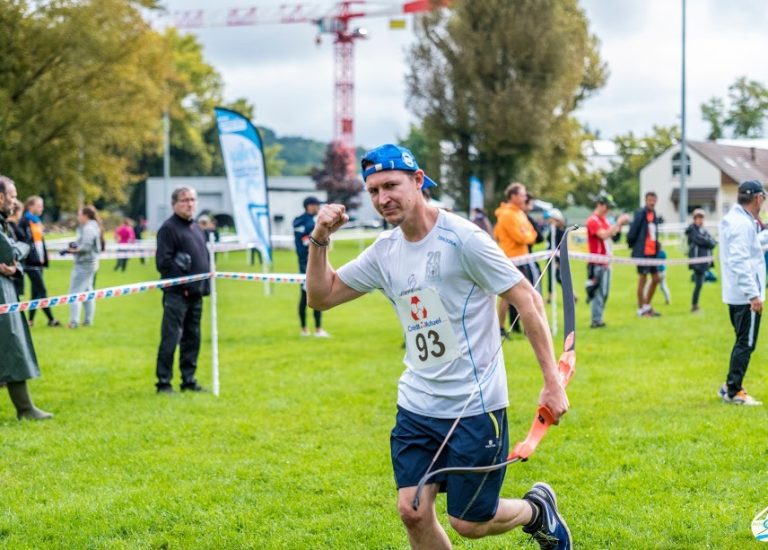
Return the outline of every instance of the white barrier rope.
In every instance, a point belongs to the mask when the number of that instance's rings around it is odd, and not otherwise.
[[[98,259],[121,259],[154,257],[156,252],[156,247],[152,246],[126,244],[115,247],[111,246],[105,251],[99,253]],[[254,249],[252,245],[237,243],[217,243],[213,245],[213,252],[224,252],[246,250]],[[49,254],[49,261],[72,261],[76,255],[68,253],[62,254]]]
[[[0,315],[68,304],[116,297],[208,279],[213,275],[218,279],[223,279],[271,283],[302,284],[306,278],[304,274],[270,273],[215,272],[176,278],[130,284],[84,292],[0,305]],[[696,258],[663,259],[655,258],[630,258],[575,252],[569,252],[569,257],[576,260],[602,264],[610,263],[641,266],[682,265],[709,263],[715,259],[711,256]],[[548,249],[531,254],[510,258],[514,265],[523,265],[548,258],[553,254]],[[214,246],[214,251],[229,249],[241,249],[242,245],[223,244]],[[144,251],[132,251],[131,254]]]
[[[260,273],[216,272],[216,278],[221,279],[239,280],[259,282],[300,284],[305,281],[307,275],[301,274]]]
[[[34,310],[49,307],[116,297],[144,292],[155,289],[180,285],[211,278],[212,273],[201,274],[161,280],[124,285],[71,294],[50,297],[28,301],[4,304],[0,304],[0,315],[10,313]]]

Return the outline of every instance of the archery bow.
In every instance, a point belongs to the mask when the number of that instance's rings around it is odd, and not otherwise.
[[[544,404],[538,407],[526,439],[516,444],[504,462],[478,467],[447,467],[430,471],[440,453],[450,437],[457,423],[476,391],[473,391],[459,416],[441,445],[427,471],[418,483],[412,506],[414,510],[418,510],[421,492],[425,484],[434,477],[443,474],[489,473],[500,469],[519,461],[526,461],[536,448],[554,421],[553,413]],[[563,298],[564,324],[564,349],[559,359],[557,368],[561,383],[564,389],[575,372],[575,301],[568,252],[568,233],[579,226],[575,225],[566,229],[547,266],[559,252]]]

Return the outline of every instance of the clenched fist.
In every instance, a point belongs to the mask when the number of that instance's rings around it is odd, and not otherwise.
[[[349,220],[349,216],[346,213],[345,205],[335,204],[327,204],[322,206],[318,213],[315,227],[312,233],[312,237],[317,241],[322,242],[328,241],[331,235]]]

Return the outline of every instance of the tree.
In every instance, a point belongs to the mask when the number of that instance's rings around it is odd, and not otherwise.
[[[717,97],[713,97],[706,103],[704,103],[700,106],[703,119],[710,125],[710,129],[706,139],[710,140],[714,140],[722,138],[724,134],[725,118],[725,106],[723,100]]]
[[[607,191],[611,193],[619,207],[626,210],[631,210],[637,208],[639,201],[639,172],[645,165],[672,146],[680,141],[680,132],[677,126],[666,127],[654,126],[651,134],[644,137],[635,136],[632,132],[616,137],[615,140],[621,160],[610,172],[605,175]]]
[[[413,153],[421,169],[426,173],[432,175],[439,186],[429,190],[431,196],[439,197],[441,192],[440,171],[441,156],[439,148],[439,144],[428,139],[423,129],[414,125],[410,125],[408,135],[403,138],[398,137],[397,142],[407,148]]]
[[[713,97],[708,102],[701,105],[702,118],[711,125],[707,139],[718,139],[724,137],[724,128],[729,127],[734,138],[758,138],[763,136],[763,127],[765,119],[768,114],[768,89],[761,83],[743,76],[738,78],[728,89],[728,108],[723,98]]]
[[[210,175],[214,169],[215,158],[221,156],[216,147],[215,123],[213,108],[222,102],[222,79],[218,72],[204,60],[202,46],[195,36],[188,34],[182,35],[172,28],[165,32],[163,39],[170,56],[167,69],[167,77],[164,83],[168,92],[168,99],[155,118],[157,140],[153,140],[153,145],[140,160],[139,169],[148,175],[163,175],[162,111],[168,111],[170,123],[169,135],[170,143],[170,168],[172,176]]]
[[[763,122],[768,111],[768,91],[760,82],[749,80],[745,77],[740,77],[729,88],[730,107],[726,121],[727,125],[732,127],[734,137],[756,138],[762,136]]]
[[[411,65],[408,76],[409,106],[422,120],[423,130],[430,140],[448,142],[452,151],[445,160],[450,176],[443,184],[455,194],[461,207],[466,206],[469,176],[475,174],[485,181],[487,200],[498,199],[506,183],[527,173],[556,175],[570,162],[569,153],[578,149],[572,142],[574,137],[571,113],[595,90],[603,85],[607,71],[599,56],[597,39],[588,32],[587,18],[575,0],[524,0],[513,2],[506,0],[458,0],[451,12],[439,10],[420,17],[416,43],[411,50]],[[528,182],[534,190],[545,187],[545,181]],[[550,188],[563,183],[546,179],[546,187]]]
[[[361,205],[359,195],[364,185],[359,178],[348,175],[348,168],[351,162],[349,150],[338,142],[332,142],[327,148],[323,166],[312,170],[311,175],[318,189],[327,191],[328,202],[343,204],[349,210],[357,208]]]
[[[136,6],[152,6],[154,2],[130,2],[122,0],[58,0],[54,2],[35,2],[0,0],[0,111],[0,167],[18,183],[21,196],[33,193],[45,195],[60,206],[73,207],[81,200],[89,201],[102,197],[122,197],[125,185],[137,178],[133,162],[149,144],[158,142],[157,122],[169,96],[165,86],[169,56],[161,37],[147,25]]]

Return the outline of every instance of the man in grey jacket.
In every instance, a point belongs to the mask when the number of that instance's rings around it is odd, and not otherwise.
[[[88,292],[94,290],[94,279],[99,266],[99,253],[102,247],[101,232],[101,227],[98,222],[95,208],[88,206],[83,206],[78,213],[77,241],[71,243],[67,251],[74,256],[74,263],[70,281],[69,293]],[[80,321],[81,302],[77,301],[70,304],[70,317],[69,328],[78,328]],[[83,326],[93,325],[95,312],[95,300],[84,301],[85,316]]]
[[[719,389],[718,394],[725,403],[751,406],[763,404],[747,394],[742,385],[751,355],[755,348],[765,296],[766,276],[766,265],[759,236],[760,227],[756,219],[765,200],[766,194],[761,183],[755,180],[748,180],[739,185],[737,203],[720,222],[719,231],[721,240],[720,257],[722,269],[722,300],[729,308],[730,319],[735,331],[736,340],[732,349],[726,383]]]

